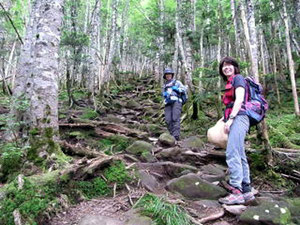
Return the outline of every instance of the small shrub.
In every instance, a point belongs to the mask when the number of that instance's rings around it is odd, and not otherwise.
[[[23,154],[26,149],[27,148],[22,148],[18,147],[15,143],[7,143],[1,146],[0,145],[1,151],[0,163],[2,167],[1,171],[5,181],[7,177],[7,176],[11,175],[18,171],[21,167],[22,166],[21,161],[22,163],[22,158]]]

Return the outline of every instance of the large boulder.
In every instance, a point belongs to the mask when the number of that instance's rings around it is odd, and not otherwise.
[[[289,205],[286,202],[282,201],[264,201],[258,206],[250,207],[243,212],[240,217],[240,221],[246,224],[257,225],[263,224],[274,225],[286,225],[291,223],[291,213],[287,206]]]
[[[215,200],[226,195],[227,192],[222,188],[218,186],[212,184],[200,178],[198,175],[194,174],[188,174],[172,180],[167,183],[167,188],[169,191],[176,192],[180,193],[180,194],[189,199],[210,199]]]
[[[164,133],[160,135],[159,140],[158,140],[161,145],[164,146],[171,147],[175,146],[175,143],[176,141],[174,137],[167,133]]]
[[[204,144],[204,143],[199,137],[195,136],[192,136],[188,138],[184,140],[183,139],[183,143],[182,146],[186,148],[199,149],[203,148]]]

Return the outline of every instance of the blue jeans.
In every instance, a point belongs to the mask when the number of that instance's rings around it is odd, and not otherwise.
[[[244,185],[250,184],[250,173],[244,146],[245,138],[250,126],[249,119],[247,115],[239,115],[235,117],[230,129],[226,151],[226,161],[229,169],[230,175],[229,184],[234,187],[242,191],[246,192],[248,190],[243,190]]]

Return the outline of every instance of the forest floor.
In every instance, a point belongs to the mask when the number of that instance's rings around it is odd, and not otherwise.
[[[172,140],[162,140],[160,135],[167,132],[163,119],[163,106],[153,80],[148,78],[137,80],[132,80],[129,86],[117,91],[111,91],[111,95],[106,97],[103,103],[105,110],[95,113],[92,109],[93,107],[88,99],[82,98],[76,102],[80,106],[70,109],[66,104],[66,98],[61,97],[59,113],[60,132],[62,140],[61,144],[65,154],[72,157],[75,164],[86,158],[88,163],[95,159],[101,159],[99,152],[104,152],[115,160],[121,159],[127,170],[131,171],[132,179],[127,181],[121,188],[117,188],[116,184],[110,186],[112,195],[89,199],[83,198],[74,205],[68,205],[46,223],[50,225],[60,225],[65,224],[72,225],[105,224],[102,217],[97,218],[97,216],[104,216],[108,224],[134,224],[138,225],[151,224],[144,221],[136,223],[124,223],[131,217],[132,209],[138,203],[141,198],[150,193],[167,203],[178,206],[186,212],[191,222],[186,224],[243,225],[247,219],[240,221],[240,215],[248,208],[255,207],[264,201],[270,201],[286,196],[287,192],[273,185],[271,181],[258,177],[253,178],[253,190],[257,199],[244,205],[228,207],[220,205],[217,201],[218,197],[206,199],[202,192],[188,193],[194,191],[189,183],[208,183],[218,187],[222,186],[220,181],[225,180],[227,175],[227,170],[225,158],[225,151],[205,142],[204,134],[197,135],[186,127],[182,126],[182,136],[180,141],[172,143]],[[149,155],[139,152],[128,151],[129,145],[138,141],[148,142],[151,146]],[[172,183],[176,183],[176,179],[184,179],[192,173],[198,177],[189,177],[186,186],[187,192],[172,187]],[[162,223],[172,225],[178,225],[174,223]],[[223,191],[218,189],[216,195]]]

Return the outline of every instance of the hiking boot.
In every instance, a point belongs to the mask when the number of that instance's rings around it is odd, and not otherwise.
[[[232,192],[232,193],[225,197],[224,198],[220,198],[219,201],[220,203],[228,205],[240,204],[244,204],[245,202],[243,195],[240,190],[236,189],[235,188]]]
[[[243,197],[245,202],[253,201],[255,198],[254,194],[251,192],[245,192],[247,193],[243,193]]]

